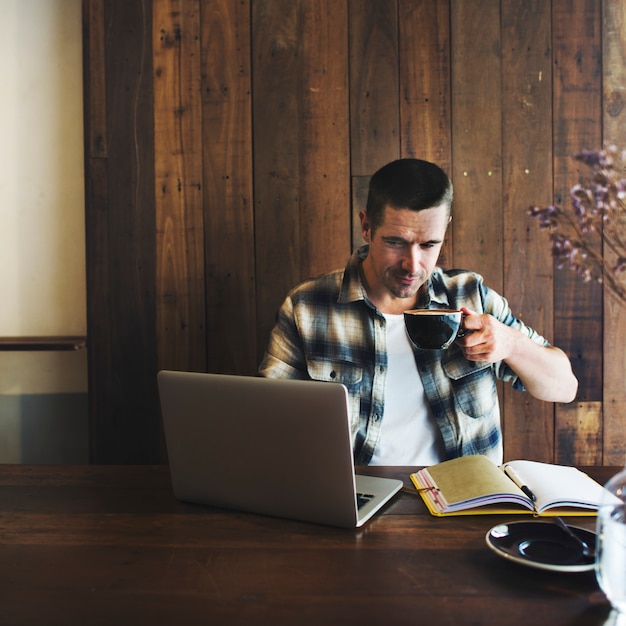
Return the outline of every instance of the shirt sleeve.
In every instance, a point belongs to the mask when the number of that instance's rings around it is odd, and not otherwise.
[[[542,346],[550,346],[550,343],[542,336],[518,318],[514,316],[505,298],[489,288],[483,285],[483,293],[484,311],[492,315],[505,324],[516,329],[536,343]],[[514,389],[521,391],[526,389],[517,374],[504,362],[501,361],[495,364],[495,368],[496,376],[503,381],[510,382]]]
[[[310,378],[307,373],[306,362],[301,342],[294,317],[293,300],[288,296],[280,307],[275,325],[271,332],[268,346],[259,368],[259,375],[270,378],[281,378],[305,380]]]

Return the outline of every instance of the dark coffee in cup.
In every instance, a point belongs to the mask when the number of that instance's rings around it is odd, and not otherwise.
[[[426,349],[447,349],[453,342],[462,327],[463,314],[460,310],[442,309],[413,309],[404,312],[405,324],[409,338],[417,348]]]

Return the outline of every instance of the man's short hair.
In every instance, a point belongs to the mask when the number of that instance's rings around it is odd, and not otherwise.
[[[406,158],[393,161],[379,169],[370,180],[366,211],[373,231],[382,224],[385,208],[389,206],[395,209],[407,209],[418,211],[443,205],[447,206],[450,214],[453,196],[453,190],[451,182],[446,173],[437,165],[427,161],[411,158]]]

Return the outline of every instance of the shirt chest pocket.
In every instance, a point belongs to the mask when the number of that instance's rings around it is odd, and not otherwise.
[[[497,405],[498,400],[495,376],[489,363],[483,363],[471,362],[461,358],[442,362],[442,367],[451,385],[455,403],[459,410],[473,418],[479,418],[491,413]]]
[[[349,389],[360,384],[363,376],[363,369],[351,363],[339,362],[340,363],[321,360],[312,360],[307,362],[307,371],[312,380],[341,383],[345,385]]]
[[[354,438],[359,428],[361,395],[360,392],[363,379],[363,369],[351,363],[339,362],[334,362],[319,360],[312,360],[307,363],[308,373],[311,379],[318,381],[340,383],[347,387],[349,399],[349,412],[352,437]]]

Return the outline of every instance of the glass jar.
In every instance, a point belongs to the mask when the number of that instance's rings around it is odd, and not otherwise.
[[[626,467],[606,483],[602,501],[598,513],[596,547],[597,556],[596,563],[596,576],[601,589],[606,595],[614,609],[622,615],[626,615]]]

